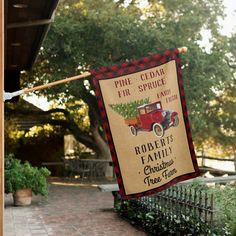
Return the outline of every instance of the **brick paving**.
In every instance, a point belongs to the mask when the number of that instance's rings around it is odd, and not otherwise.
[[[135,228],[126,221],[119,217],[119,216],[113,209],[113,197],[111,193],[106,193],[100,192],[96,187],[87,186],[58,184],[51,184],[49,195],[46,199],[40,196],[34,196],[31,206],[23,207],[14,207],[12,204],[12,198],[9,194],[5,196],[5,232],[4,236],[58,236],[139,236],[143,236],[147,234]]]

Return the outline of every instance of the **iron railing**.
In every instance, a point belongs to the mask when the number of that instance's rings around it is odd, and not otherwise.
[[[187,222],[196,222],[196,226],[196,227],[201,228],[201,235],[208,235],[208,232],[212,230],[213,226],[213,216],[214,212],[213,205],[213,194],[207,193],[191,187],[190,186],[176,185],[169,188],[154,195],[137,198],[128,200],[130,206],[137,210],[141,212],[155,212],[158,217],[160,216],[161,220],[166,222],[167,227],[171,228],[177,222],[183,222],[184,224]],[[193,229],[195,226],[192,226],[192,229]]]

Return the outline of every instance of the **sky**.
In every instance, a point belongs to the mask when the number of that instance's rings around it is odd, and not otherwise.
[[[222,26],[222,30],[221,32],[226,35],[230,35],[230,33],[235,32],[236,32],[236,1],[234,0],[225,0],[223,1],[226,8],[225,14],[226,12],[227,16],[225,20],[221,22]]]
[[[220,21],[221,27],[222,25],[221,33],[225,35],[230,36],[231,33],[236,32],[236,0],[225,0],[223,1],[225,8],[226,6],[225,12],[227,16],[224,20]],[[45,98],[39,97],[35,95],[31,95],[33,96],[23,96],[25,97],[23,98],[32,103],[36,106],[39,107],[44,110],[48,110],[50,105]],[[209,36],[208,32],[204,32],[203,35],[203,41],[202,45],[204,45],[208,43],[207,37],[209,37]],[[72,75],[67,75],[70,76]]]
[[[234,0],[223,0],[223,3],[225,7],[225,11],[226,17],[223,19],[219,19],[219,22],[221,26],[221,30],[220,30],[223,35],[229,36],[234,32],[236,32],[236,1]],[[200,46],[205,48],[207,52],[209,52],[211,48],[211,43],[209,43],[209,39],[211,36],[210,31],[206,30],[202,30],[202,41],[199,42]]]

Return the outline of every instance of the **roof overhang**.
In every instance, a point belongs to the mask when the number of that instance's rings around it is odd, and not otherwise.
[[[44,39],[48,31],[50,25],[54,19],[54,13],[58,4],[59,0],[5,0],[5,69],[6,72],[5,77],[5,84],[7,85],[15,83],[13,78],[12,80],[9,75],[19,75],[21,70],[31,70],[32,67],[36,59],[41,46]]]

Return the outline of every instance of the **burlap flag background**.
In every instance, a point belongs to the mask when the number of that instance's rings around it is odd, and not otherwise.
[[[181,66],[181,62],[178,49],[169,50],[126,63],[109,67],[105,67],[91,71],[95,88],[97,99],[108,141],[121,196],[125,199],[151,194],[164,189],[178,182],[199,176],[199,172],[193,146],[185,99]]]

